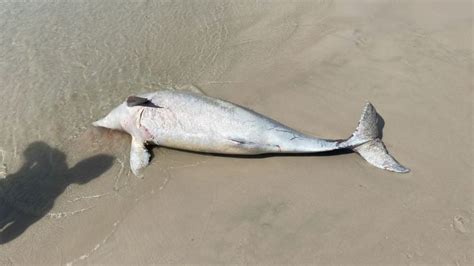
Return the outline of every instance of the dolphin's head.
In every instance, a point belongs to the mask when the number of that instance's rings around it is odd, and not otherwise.
[[[163,108],[153,103],[153,98],[156,94],[156,92],[151,93],[144,94],[137,96],[131,96],[127,97],[125,101],[114,109],[107,115],[103,118],[92,123],[92,125],[98,127],[102,127],[117,130],[126,131],[130,133],[133,131],[130,126],[143,107],[158,108]]]
[[[102,127],[117,130],[124,130],[123,125],[122,127],[122,122],[125,121],[130,114],[129,111],[130,108],[128,108],[125,102],[115,108],[108,114],[104,117],[92,123],[92,125],[98,127]]]
[[[130,96],[121,104],[114,109],[107,115],[103,118],[97,121],[93,122],[94,126],[107,128],[117,130],[126,131],[130,133],[132,129],[130,127],[131,122],[136,116],[143,107],[158,108],[163,108],[153,103],[151,99],[155,93],[150,93],[139,96]]]

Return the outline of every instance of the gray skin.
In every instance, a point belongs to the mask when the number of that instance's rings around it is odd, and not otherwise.
[[[194,87],[182,90],[172,89],[163,89],[156,92],[130,97],[101,120],[96,121],[92,125],[124,131],[132,136],[130,159],[131,170],[136,176],[141,176],[141,171],[149,162],[150,156],[144,144],[154,144],[179,149],[211,153],[249,155],[271,153],[314,153],[349,148],[359,153],[370,163],[377,167],[396,172],[407,172],[408,170],[396,162],[394,158],[389,155],[379,137],[379,130],[375,128],[377,114],[371,103],[367,104],[356,132],[346,140],[331,140],[318,138],[301,133],[265,116],[243,107],[229,102],[207,96]]]

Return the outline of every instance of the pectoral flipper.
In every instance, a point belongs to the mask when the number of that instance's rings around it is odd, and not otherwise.
[[[134,137],[132,137],[131,149],[130,154],[130,164],[131,170],[136,176],[140,177],[144,176],[141,173],[143,168],[147,166],[149,164],[151,156],[147,149],[142,141],[139,140]]]

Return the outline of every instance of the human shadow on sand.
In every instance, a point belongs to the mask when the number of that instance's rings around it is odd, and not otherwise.
[[[65,154],[43,142],[35,142],[30,144],[24,152],[25,162],[21,168],[15,173],[9,175],[5,178],[0,180],[0,245],[8,242],[19,236],[30,226],[47,214],[52,208],[57,197],[62,194],[67,187],[71,184],[84,184],[99,176],[110,168],[113,163],[114,157],[102,154],[93,156],[83,160],[71,168],[68,167]]]

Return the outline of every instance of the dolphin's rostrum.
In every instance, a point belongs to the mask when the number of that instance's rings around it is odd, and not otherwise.
[[[130,160],[131,171],[139,177],[143,168],[149,164],[150,156],[145,146],[147,143],[174,148],[203,152],[246,155],[270,153],[312,153],[329,151],[341,149],[350,149],[358,153],[368,162],[376,167],[395,172],[404,173],[410,171],[397,162],[388,152],[381,139],[381,118],[371,104],[367,102],[355,132],[347,140],[333,140],[317,138],[297,131],[269,118],[241,106],[205,95],[196,88],[191,86],[185,89],[162,89],[155,92],[137,96],[132,96],[113,110],[105,117],[93,123],[93,125],[128,132],[132,137]]]

